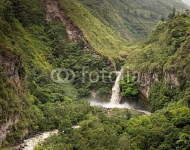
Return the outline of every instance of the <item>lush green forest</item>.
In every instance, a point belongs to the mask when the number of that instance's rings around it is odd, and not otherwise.
[[[180,99],[187,101],[189,100],[188,96],[189,86],[189,73],[190,65],[189,56],[190,58],[189,51],[189,36],[190,26],[189,22],[190,18],[187,14],[182,14],[184,15],[176,16],[172,19],[171,19],[166,22],[159,22],[157,26],[151,33],[145,41],[144,43],[140,44],[139,48],[135,49],[131,54],[127,63],[126,62],[126,67],[132,70],[139,70],[142,74],[146,73],[150,74],[154,74],[159,81],[160,82],[152,82],[151,93],[149,99],[152,104],[152,110],[156,110],[161,109],[166,106],[171,102],[176,102]]]
[[[17,144],[28,135],[52,130],[59,129],[59,134],[47,139],[43,146],[36,147],[37,150],[47,149],[56,150],[69,150],[73,149],[80,150],[96,149],[103,150],[157,150],[190,150],[190,86],[189,82],[190,74],[190,47],[189,43],[190,27],[190,19],[188,7],[179,0],[153,1],[143,0],[142,2],[125,0],[112,1],[102,0],[98,1],[74,0],[0,0],[0,7],[0,128],[0,145],[2,149],[8,149]],[[111,91],[116,75],[109,76],[109,73],[123,67],[125,68],[124,77],[120,84],[123,100],[130,99],[138,102],[142,87],[150,90],[146,98],[150,105],[146,107],[153,113],[149,116],[139,111],[124,109],[107,109],[99,107],[91,107],[87,99],[94,90],[101,101],[110,101]],[[70,40],[68,33],[68,23],[63,24],[60,18],[48,20],[45,6],[52,2],[57,2],[61,15],[65,15],[66,21],[78,27],[83,36],[76,40]],[[57,69],[72,69],[75,73],[75,77],[72,82],[61,84],[53,82],[51,78],[52,70]],[[90,72],[94,71],[101,72],[103,67],[106,72],[103,79],[101,76],[97,82],[91,82],[87,77],[97,80]],[[133,75],[137,72],[141,73],[140,82],[135,81]],[[143,87],[144,78],[149,80],[148,87]],[[139,42],[129,42],[133,39],[137,39],[147,37]],[[92,49],[85,50],[87,40]],[[79,129],[72,129],[73,125],[80,125]],[[82,72],[84,66],[86,73],[84,79]],[[60,76],[64,78],[65,74],[61,72]],[[127,76],[127,71],[133,72]],[[157,27],[150,31],[157,23]],[[69,74],[70,79],[73,74]],[[1,139],[5,135],[6,139]],[[54,7],[49,10],[53,11]]]

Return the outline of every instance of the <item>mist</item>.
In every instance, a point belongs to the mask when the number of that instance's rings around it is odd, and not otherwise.
[[[182,0],[183,2],[189,6],[190,6],[190,0]]]

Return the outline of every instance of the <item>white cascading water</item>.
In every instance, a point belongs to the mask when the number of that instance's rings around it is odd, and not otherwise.
[[[134,107],[128,103],[126,102],[122,104],[120,104],[121,97],[120,94],[120,84],[119,86],[120,81],[122,78],[123,73],[123,69],[120,70],[122,71],[118,71],[116,72],[117,76],[115,83],[112,89],[112,95],[109,103],[103,102],[97,102],[99,101],[95,98],[91,99],[91,98],[89,99],[91,106],[101,106],[105,108],[125,108],[134,110],[144,113],[148,115],[152,114],[151,113],[147,111],[139,110],[135,109],[135,107]]]
[[[91,106],[101,106],[105,108],[123,108],[132,109],[132,108],[128,103],[120,104],[121,97],[120,94],[120,87],[119,83],[122,77],[123,71],[123,69],[120,70],[122,71],[118,71],[116,72],[117,76],[115,83],[112,89],[112,95],[109,103],[103,102],[98,102],[98,100],[96,99],[91,99],[91,98],[89,99],[90,101]]]
[[[119,104],[120,100],[121,100],[120,91],[120,85],[119,84],[122,77],[123,69],[120,69],[122,70],[115,73],[117,73],[117,77],[114,85],[112,89],[112,93],[111,100],[110,99],[111,104]]]

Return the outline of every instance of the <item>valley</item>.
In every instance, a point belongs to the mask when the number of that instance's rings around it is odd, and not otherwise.
[[[0,149],[5,150],[13,149],[40,150],[91,150],[95,149],[108,150],[190,150],[190,106],[190,20],[189,7],[180,0],[170,0],[166,1],[158,0],[114,0],[110,1],[106,0],[20,0],[1,0],[0,5]]]

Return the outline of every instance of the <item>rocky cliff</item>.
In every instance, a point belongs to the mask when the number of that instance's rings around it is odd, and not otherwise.
[[[94,54],[99,55],[101,55],[96,51],[94,49],[84,35],[82,30],[78,27],[69,19],[64,11],[65,10],[62,10],[60,5],[58,1],[54,0],[47,0],[44,5],[46,12],[46,20],[49,21],[56,21],[61,22],[66,29],[66,31],[70,40],[73,42],[78,42],[83,41],[85,45],[84,48],[85,51],[92,51]]]
[[[152,87],[155,82],[163,82],[163,84],[169,83],[167,84],[169,84],[171,89],[176,87],[179,86],[180,86],[180,84],[178,80],[177,75],[176,73],[171,73],[168,71],[166,71],[162,74],[164,74],[164,78],[162,79],[158,77],[160,76],[156,73],[144,73],[140,75],[139,82],[140,80],[139,89],[140,93],[146,98],[148,98],[150,93],[150,91]]]
[[[0,147],[2,143],[6,138],[7,134],[9,134],[11,131],[12,126],[17,124],[19,121],[19,115],[15,116],[13,118],[11,117],[7,118],[5,122],[5,123],[0,125]]]
[[[20,56],[16,56],[16,55],[11,58],[11,57],[4,54],[1,54],[0,57],[0,63],[1,67],[8,78],[7,77],[7,81],[10,85],[12,92],[16,94],[19,94],[25,92],[24,87],[22,82],[23,82],[21,75],[21,66],[22,62],[21,61]],[[10,110],[4,110],[7,108],[3,108],[3,109],[4,114],[3,115],[4,119],[3,123],[0,124],[0,147],[2,143],[6,138],[7,134],[9,134],[11,131],[12,126],[16,125],[19,121],[20,115],[18,114],[12,114],[8,111]],[[11,94],[13,93],[8,93]]]

